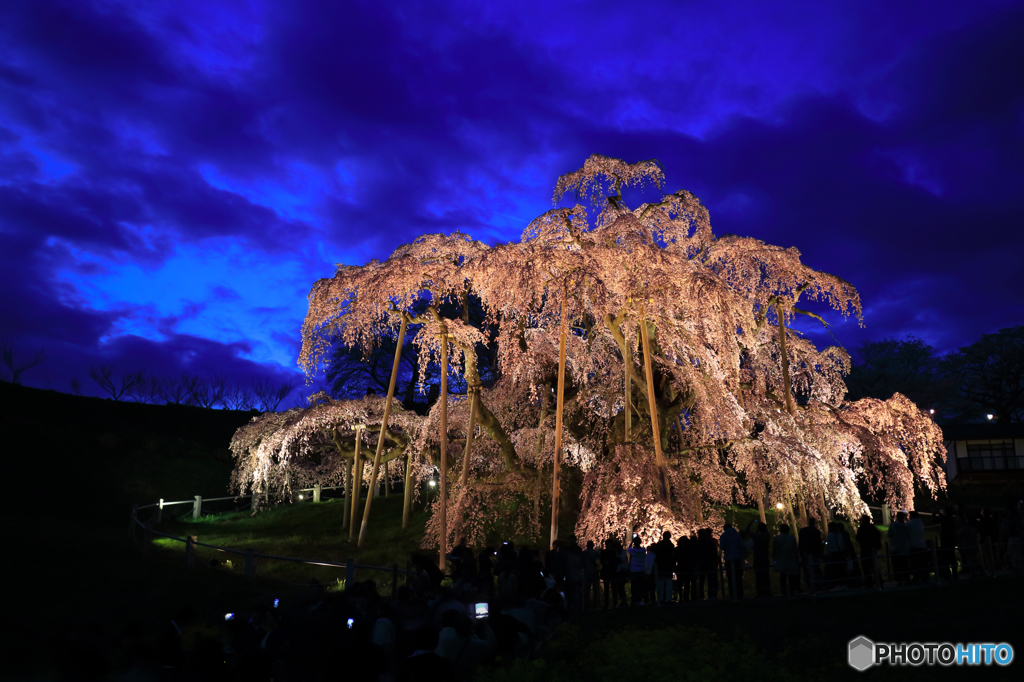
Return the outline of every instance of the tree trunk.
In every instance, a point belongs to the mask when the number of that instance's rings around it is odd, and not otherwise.
[[[628,336],[624,334],[626,341],[624,356],[624,410],[625,414],[623,444],[631,442],[632,434],[632,413],[631,390],[632,385],[631,378],[633,363],[631,348],[629,343]]]
[[[357,546],[361,548],[364,544],[373,496],[372,491],[376,485],[385,440],[392,401],[394,394],[403,342],[408,320],[407,316],[403,314],[400,326],[396,349],[380,432],[371,475],[370,490],[364,509],[363,517]]]
[[[440,505],[440,515],[439,544],[440,548],[439,567],[443,572],[446,568],[447,530],[447,418],[448,396],[448,352],[447,329],[442,323],[441,328],[441,369],[440,392],[441,409],[440,420],[441,424],[440,445],[440,479],[439,483]]]
[[[480,386],[468,386],[470,401],[470,411],[468,427],[466,433],[466,441],[464,451],[461,479],[461,486],[464,491],[468,483],[468,478],[470,463],[471,452],[474,438],[475,424],[477,416]]]
[[[565,291],[563,291],[563,298],[561,306],[561,324],[559,348],[559,361],[556,406],[555,449],[553,460],[551,524],[549,542],[550,548],[558,537],[558,522],[560,482],[560,461],[562,442],[562,433],[564,398],[565,366],[567,327],[565,299]]]
[[[646,320],[642,319],[640,323],[648,398],[652,429],[652,434],[655,448],[656,462],[659,472],[660,490],[663,501],[668,502],[669,496],[667,470],[663,457],[654,384],[649,341]]]
[[[795,417],[795,410],[792,399],[788,356],[786,348],[786,338],[784,312],[782,308],[781,303],[777,301],[776,308],[778,319],[778,325],[784,387],[786,404],[787,410],[791,416]]]

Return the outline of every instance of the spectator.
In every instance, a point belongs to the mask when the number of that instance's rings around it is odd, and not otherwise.
[[[676,570],[676,548],[671,539],[670,531],[664,531],[662,540],[654,545],[655,561],[656,603],[662,606],[671,602],[672,598],[673,575]]]
[[[888,530],[888,536],[893,569],[896,574],[898,585],[902,586],[908,583],[910,566],[909,562],[910,546],[909,533],[906,524],[906,512],[899,511]]]
[[[628,549],[629,561],[631,596],[631,605],[638,606],[643,606],[643,598],[646,592],[646,577],[644,571],[647,552],[642,545],[642,540],[640,536],[634,533],[633,539],[631,545]]]
[[[860,524],[856,534],[856,538],[861,550],[861,567],[864,578],[864,586],[870,589],[881,586],[881,580],[878,570],[877,557],[881,547],[881,534],[869,515],[863,515],[860,520]]]
[[[957,541],[965,569],[973,579],[981,576],[978,554],[978,544],[977,519],[963,512],[958,518],[957,533]]]
[[[753,557],[756,597],[767,597],[771,596],[770,581],[770,550],[771,538],[769,534],[767,525],[753,518],[748,524],[746,530],[751,539],[751,550]],[[750,529],[757,522],[756,530],[751,534]]]
[[[617,541],[613,538],[608,538],[604,543],[600,556],[600,576],[603,584],[604,602],[604,608],[612,608],[618,605],[619,601],[617,592],[614,588],[619,560],[618,561]]]
[[[566,553],[565,564],[565,577],[564,590],[570,617],[575,618],[583,612],[583,587],[585,582],[584,567],[585,557],[583,551],[576,542],[571,542]]]
[[[479,620],[475,633],[472,621],[465,611],[457,612],[450,611],[445,614],[445,625],[439,634],[435,653],[451,662],[455,670],[455,679],[461,682],[468,682],[474,679],[477,668],[482,660],[492,652],[495,646],[495,635],[484,619]]]
[[[719,541],[724,556],[726,580],[731,599],[743,599],[743,575],[744,559],[746,552],[746,547],[740,534],[730,523],[726,523]]]
[[[826,556],[826,589],[833,589],[840,587],[846,576],[846,570],[847,552],[844,539],[837,523],[833,522],[828,524],[828,533],[825,544]]]
[[[697,573],[694,560],[694,544],[696,540],[695,536],[691,537],[682,534],[676,544],[676,574],[677,578],[676,587],[677,599],[681,602],[694,600],[696,596],[697,578]]]
[[[599,570],[599,565],[600,553],[594,546],[594,541],[588,541],[585,550],[583,551],[584,559],[584,609],[589,610],[599,607],[600,603],[600,582],[601,574]]]
[[[909,512],[909,519],[906,524],[910,548],[910,559],[913,582],[917,584],[924,584],[927,580],[928,549],[926,544],[924,524],[917,510]]]
[[[775,564],[775,569],[779,574],[781,592],[783,596],[799,593],[799,557],[797,547],[796,538],[790,534],[790,528],[788,524],[782,524],[778,535],[773,539],[772,552]]]
[[[983,568],[984,572],[990,572],[995,576],[994,545],[999,541],[999,530],[998,525],[989,508],[982,508],[978,528],[979,541]]]
[[[816,526],[816,519],[812,516],[807,516],[807,525],[798,531],[798,547],[801,559],[801,565],[804,572],[805,583],[813,591],[816,584],[820,581],[821,573],[820,564],[823,558],[824,553],[821,533]]]
[[[707,599],[712,600],[717,599],[719,561],[717,544],[712,535],[710,528],[703,528],[698,531],[698,536],[695,545],[695,559],[698,575],[697,601],[704,600],[704,587],[706,582],[708,587]]]
[[[399,670],[398,679],[402,682],[435,682],[439,680],[450,680],[454,677],[455,671],[451,661],[439,655],[435,651],[438,645],[438,633],[430,627],[421,627],[415,633],[415,649],[411,655],[405,659]]]

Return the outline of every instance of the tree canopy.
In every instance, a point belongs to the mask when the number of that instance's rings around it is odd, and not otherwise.
[[[537,535],[556,456],[554,395],[562,320],[568,325],[562,463],[578,496],[577,535],[594,541],[633,530],[649,535],[667,529],[678,533],[721,522],[721,506],[763,500],[823,516],[826,507],[852,517],[865,512],[864,492],[897,507],[911,507],[916,486],[933,493],[944,487],[942,434],[938,427],[905,396],[845,401],[849,355],[838,346],[819,349],[788,325],[797,314],[821,318],[800,306],[804,300],[820,301],[843,315],[861,316],[861,300],[851,283],[802,264],[799,251],[733,235],[714,236],[708,212],[695,195],[682,190],[630,209],[622,194],[629,187],[662,189],[664,175],[656,160],[632,163],[597,155],[555,184],[554,208],[528,223],[520,241],[490,247],[462,233],[425,235],[397,249],[386,261],[338,267],[334,277],[318,280],[310,292],[299,363],[310,376],[331,365],[333,344],[372,350],[404,321],[418,353],[418,372],[437,367],[443,338],[448,343],[452,376],[479,395],[474,429],[482,436],[452,477],[446,543],[462,535],[479,540],[497,517],[521,532]],[[231,446],[240,464],[235,485],[265,490],[286,484],[282,472],[301,469],[327,477],[326,464],[305,465],[330,446],[331,437],[292,436],[300,423],[317,423],[324,433],[341,433],[347,422],[312,419],[323,410],[347,414],[381,398],[368,397],[360,401],[331,401],[291,416],[264,416]],[[447,433],[441,433],[438,400],[423,417],[403,412],[393,446],[412,459],[417,477],[435,475],[441,438],[453,447],[466,441],[469,410],[465,395],[450,395]],[[438,502],[425,544],[439,542]],[[567,194],[578,201],[571,208],[557,205]],[[655,465],[658,447],[665,458],[661,470]]]

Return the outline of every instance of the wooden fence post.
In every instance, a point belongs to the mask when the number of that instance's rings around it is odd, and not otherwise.
[[[355,575],[355,558],[347,558],[345,562],[346,569],[345,586],[345,590],[348,591],[354,583]]]
[[[254,578],[255,572],[255,559],[253,550],[251,548],[246,551],[245,562],[244,577],[248,579]]]
[[[318,503],[321,501],[321,485],[318,483],[313,485],[313,502]]]
[[[887,526],[891,526],[891,514],[889,506],[886,504],[882,504],[882,525]]]
[[[162,515],[164,504],[164,499],[160,497],[159,504],[157,515],[157,523],[162,523]]]
[[[203,499],[201,495],[196,495],[194,504],[193,513],[193,519],[197,519],[200,518],[202,509],[202,499]]]
[[[190,569],[194,567],[195,559],[197,536],[191,535],[186,536],[185,559],[185,565],[186,569]]]

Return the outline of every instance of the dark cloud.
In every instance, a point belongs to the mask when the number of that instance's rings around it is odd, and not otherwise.
[[[554,180],[595,152],[632,160],[657,157],[668,171],[668,189],[689,188],[708,204],[716,232],[742,234],[801,249],[806,263],[850,280],[863,294],[866,328],[830,316],[841,343],[913,333],[947,350],[1024,319],[1019,289],[1024,198],[1024,7],[997,2],[941,3],[923,10],[901,5],[814,6],[798,11],[753,4],[740,8],[696,5],[683,14],[674,3],[561,5],[527,2],[505,7],[456,2],[429,5],[315,2],[271,3],[259,11],[247,4],[184,2],[168,10],[157,5],[39,1],[6,3],[0,11],[0,219],[0,315],[20,346],[47,348],[51,376],[81,376],[98,361],[159,372],[293,373],[303,301],[311,283],[339,262],[365,263],[426,232],[462,230],[491,242],[518,238],[525,223],[549,207]],[[830,337],[806,326],[823,343]]]

